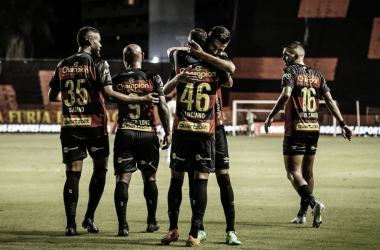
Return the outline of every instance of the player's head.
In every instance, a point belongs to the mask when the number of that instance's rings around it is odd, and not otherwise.
[[[303,60],[305,55],[305,51],[303,46],[302,43],[301,43],[297,41],[292,41],[288,43],[287,43],[282,46],[283,50],[283,58],[282,58],[285,64],[285,66],[289,66],[295,64],[303,64]]]
[[[136,44],[130,44],[126,46],[123,51],[123,60],[126,67],[128,67],[132,65],[133,64],[141,64],[143,60],[144,56],[144,54],[140,46]]]
[[[224,51],[228,45],[230,41],[231,37],[229,30],[222,26],[216,26],[211,29],[211,30],[208,35],[208,42],[207,47],[208,51],[215,55],[218,55]]]
[[[77,34],[77,40],[78,46],[84,49],[89,48],[92,55],[96,57],[100,57],[100,50],[102,46],[101,47],[100,40],[101,40],[100,33],[98,30],[92,27],[87,26],[80,29]]]
[[[188,42],[190,42],[192,40],[194,41],[202,47],[200,48],[204,48],[206,46],[208,37],[206,31],[200,28],[196,28],[192,30],[191,31],[188,38]]]

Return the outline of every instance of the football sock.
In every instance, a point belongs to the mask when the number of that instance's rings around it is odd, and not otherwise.
[[[221,175],[217,178],[218,184],[220,188],[220,196],[226,219],[227,226],[226,228],[226,232],[231,231],[235,231],[234,225],[235,223],[235,216],[234,197],[234,193],[231,184],[230,179],[228,174],[223,174],[225,175]]]
[[[108,170],[106,169],[103,169],[99,170],[94,170],[89,186],[89,200],[85,217],[88,218],[94,219],[94,214],[97,207],[102,196],[104,189],[104,188],[106,181],[106,174]]]
[[[179,229],[178,228],[178,223],[179,211],[182,200],[182,190],[183,180],[177,179],[171,179],[170,187],[169,188],[167,200],[168,202],[168,214],[170,223],[169,230]]]
[[[156,222],[156,215],[158,196],[158,191],[155,179],[154,181],[148,181],[144,182],[144,196],[146,200],[146,204],[148,212],[147,224],[155,224]]]
[[[128,190],[129,186],[127,183],[123,182],[117,182],[116,185],[115,189],[114,198],[115,206],[118,219],[119,226],[119,230],[125,229],[129,230],[128,225],[126,220],[126,216],[128,197]]]
[[[301,197],[304,202],[309,204],[312,209],[314,208],[316,201],[315,197],[313,195],[309,189],[308,185],[303,185],[299,187],[297,191],[298,193]]]
[[[81,172],[67,171],[66,172],[66,181],[64,187],[63,193],[64,203],[67,221],[67,227],[74,228],[76,228],[76,224],[75,220],[77,204],[79,195],[79,181],[81,176]]]
[[[307,201],[306,203],[301,197],[300,208],[299,212],[297,216],[306,216],[309,205]]]
[[[189,172],[188,170],[188,176],[189,188],[189,192],[190,204],[192,210],[193,208],[192,204],[193,204],[194,187],[194,171],[190,170]],[[202,223],[199,228],[199,230],[203,230],[204,232],[204,227],[203,223]]]
[[[190,233],[189,233],[193,238],[197,238],[198,236],[198,231],[200,227],[203,223],[203,219],[207,204],[207,186],[208,180],[206,179],[194,179],[194,186],[193,207],[193,213]]]

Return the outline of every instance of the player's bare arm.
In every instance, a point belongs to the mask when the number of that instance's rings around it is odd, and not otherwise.
[[[233,80],[231,76],[228,81],[228,82],[221,84],[222,88],[223,87],[231,88],[233,85]]]
[[[123,104],[142,104],[151,106],[159,103],[159,100],[157,96],[157,93],[150,93],[146,95],[141,97],[135,96],[128,96],[124,94],[114,91],[113,90],[111,85],[107,85],[102,88],[101,91],[103,95],[107,101],[112,102]]]
[[[281,94],[276,103],[274,107],[268,116],[265,122],[265,132],[268,133],[268,129],[271,125],[273,121],[273,117],[281,110],[283,109],[290,98],[291,96],[292,88],[288,86],[287,86],[285,87],[284,87]]]
[[[352,136],[352,132],[344,122],[343,118],[338,107],[337,106],[330,93],[331,92],[326,92],[323,96],[323,97],[328,108],[330,112],[338,121],[342,128],[342,136],[350,141],[351,141]]]
[[[199,44],[192,40],[188,43],[189,45],[187,52],[198,58],[202,59],[216,67],[231,74],[235,72],[235,66],[232,61],[223,60],[223,59],[214,56],[204,51]]]
[[[165,134],[162,148],[163,150],[168,149],[171,144],[171,136],[170,119],[169,110],[164,96],[160,96],[159,99],[160,101],[158,107],[158,111],[160,119],[162,123],[162,126],[164,130]]]
[[[188,71],[192,66],[190,66],[188,67],[180,73],[174,77],[166,83],[163,89],[164,94],[166,95],[172,92],[180,82],[185,83],[191,83],[195,82],[199,80],[199,76],[198,75],[192,74]]]
[[[63,101],[61,99],[61,93],[60,91],[56,91],[50,88],[48,93],[49,101],[52,102],[59,102]]]

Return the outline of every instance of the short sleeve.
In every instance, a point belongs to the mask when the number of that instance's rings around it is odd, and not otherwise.
[[[54,72],[50,81],[49,86],[52,90],[59,91],[60,91],[60,83],[59,74],[59,70],[61,63],[61,61],[57,66]]]
[[[158,96],[164,96],[163,89],[163,83],[160,76],[157,74],[156,73],[153,77],[153,82],[154,90],[152,90],[156,93],[158,93]]]
[[[322,97],[325,93],[330,92],[330,90],[328,86],[327,85],[325,78],[322,76],[321,79],[321,86],[320,88],[321,94]]]
[[[291,87],[293,89],[295,85],[294,83],[295,81],[295,75],[293,71],[291,71],[288,67],[283,70],[281,85],[281,89],[282,89],[287,86]]]
[[[229,79],[231,75],[228,73],[224,71],[220,71],[219,83],[222,84],[223,84],[229,81]]]
[[[102,60],[96,64],[97,77],[97,81],[100,85],[100,87],[103,87],[108,85],[112,85],[112,80],[109,68],[107,61],[103,60]]]

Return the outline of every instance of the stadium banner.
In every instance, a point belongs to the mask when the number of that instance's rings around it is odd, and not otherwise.
[[[265,126],[264,122],[253,122],[254,132],[256,136],[284,136],[284,122],[273,122],[269,128],[267,135],[265,132]],[[354,135],[380,136],[380,126],[348,126],[353,132]],[[333,127],[335,126],[329,125],[320,125],[320,135],[334,135],[334,127],[336,134],[341,134],[341,129],[339,126]],[[242,125],[235,126],[236,135],[246,135],[248,130],[247,124]],[[232,134],[233,129],[233,125],[225,125],[225,129],[228,135]]]

